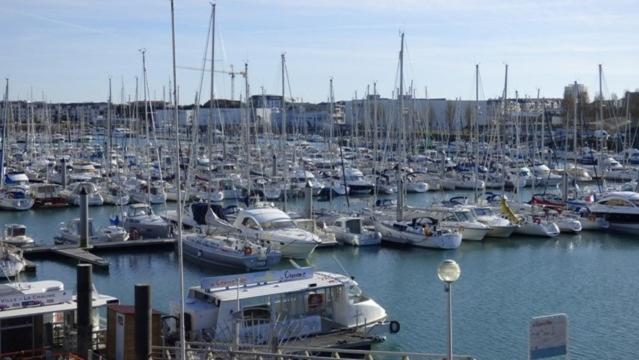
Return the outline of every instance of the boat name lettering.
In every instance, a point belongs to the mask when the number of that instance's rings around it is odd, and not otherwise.
[[[306,268],[259,272],[245,274],[220,276],[205,278],[201,280],[200,284],[201,288],[206,289],[235,286],[239,283],[239,285],[245,285],[277,281],[281,282],[288,281],[292,281],[312,278],[313,274],[313,270],[310,266]]]

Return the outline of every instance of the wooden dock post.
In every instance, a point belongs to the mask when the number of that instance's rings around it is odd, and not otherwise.
[[[83,249],[89,248],[89,224],[88,197],[88,193],[83,185],[80,190],[80,242],[79,247]]]
[[[88,264],[77,264],[77,292],[76,296],[77,302],[77,325],[78,329],[77,336],[77,354],[86,359],[90,359],[89,352],[92,348],[92,265]]]
[[[149,284],[135,284],[135,353],[137,359],[147,359],[151,356],[152,336],[151,330],[152,326],[151,292]]]

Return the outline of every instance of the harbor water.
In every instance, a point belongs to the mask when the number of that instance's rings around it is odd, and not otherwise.
[[[447,257],[458,262],[462,270],[461,278],[453,285],[454,352],[482,359],[522,359],[527,357],[529,321],[532,317],[560,313],[568,314],[571,357],[577,359],[630,359],[638,357],[637,336],[639,332],[639,309],[634,307],[639,291],[639,242],[636,236],[611,233],[584,231],[576,235],[562,235],[552,239],[515,236],[508,239],[487,239],[480,242],[464,241],[461,247],[455,250],[444,251],[415,248],[380,247],[358,248],[348,246],[317,250],[307,262],[316,269],[344,273],[354,276],[366,294],[378,301],[401,326],[401,332],[389,336],[377,349],[438,353],[445,353],[447,337],[446,293],[436,274],[437,265]],[[103,254],[111,264],[108,272],[94,270],[94,282],[98,291],[118,297],[122,303],[133,304],[133,285],[146,282],[152,286],[152,303],[157,310],[166,311],[178,297],[178,263],[175,251],[158,250]],[[66,209],[0,213],[0,223],[23,223],[37,244],[52,244],[60,222],[79,216],[78,208],[71,207]],[[75,268],[73,263],[52,259],[36,260],[37,273],[21,275],[23,280],[57,279],[64,282],[68,288],[75,289]],[[202,277],[228,273],[220,269],[204,268],[185,262],[185,285],[196,286]],[[105,206],[90,208],[90,214],[97,226],[106,225],[116,208]],[[429,193],[407,196],[408,204],[421,206],[453,194]],[[316,208],[346,207],[345,198],[338,198],[329,203],[316,203]],[[351,199],[351,206],[358,207],[370,199]],[[289,205],[301,207],[300,203],[292,201]],[[285,261],[277,267],[291,266]]]

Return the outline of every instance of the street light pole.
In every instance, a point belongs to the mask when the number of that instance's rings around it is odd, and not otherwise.
[[[452,311],[452,284],[459,279],[461,272],[459,265],[454,260],[445,260],[438,266],[437,273],[440,280],[445,283],[445,290],[448,294],[448,349],[447,360],[453,360],[453,350]]]
[[[453,360],[453,342],[452,315],[452,288],[451,283],[445,283],[445,290],[448,294],[448,360]]]

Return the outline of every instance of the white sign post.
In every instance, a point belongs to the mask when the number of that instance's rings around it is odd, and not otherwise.
[[[566,314],[556,314],[554,315],[536,317],[531,320],[529,331],[529,360],[542,359],[563,355],[568,356],[568,319]]]

